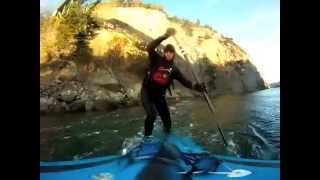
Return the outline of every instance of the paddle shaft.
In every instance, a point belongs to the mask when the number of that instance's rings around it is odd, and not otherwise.
[[[186,60],[188,62],[192,72],[193,76],[198,84],[199,82],[200,84],[200,81],[198,77],[194,71],[194,70],[191,65],[188,57],[185,52],[180,45],[176,37],[174,36],[173,36],[178,46],[181,51],[182,54]],[[205,91],[202,91],[203,96],[205,99],[211,112],[214,113],[215,113],[215,109],[208,95]],[[215,120],[217,128],[221,136],[225,146],[227,146],[227,143],[224,135],[222,131],[218,122],[216,121]]]

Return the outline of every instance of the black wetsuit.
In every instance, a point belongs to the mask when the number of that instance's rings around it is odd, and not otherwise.
[[[156,52],[155,49],[161,42],[167,38],[166,36],[161,36],[156,39],[149,44],[147,48],[149,56],[150,63],[149,70],[146,76],[143,81],[141,92],[141,97],[144,109],[145,109],[147,116],[145,120],[144,130],[144,134],[147,136],[152,134],[153,126],[154,126],[154,122],[158,113],[162,120],[164,127],[165,132],[170,132],[171,126],[171,120],[170,113],[165,97],[166,90],[170,87],[174,79],[178,80],[181,84],[188,88],[192,89],[193,84],[183,76],[179,69],[174,65],[173,61],[167,61]],[[150,77],[154,70],[160,66],[165,69],[169,69],[168,80],[169,83],[160,85],[158,84]]]

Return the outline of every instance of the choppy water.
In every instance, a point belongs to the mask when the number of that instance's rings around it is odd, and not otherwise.
[[[266,90],[244,95],[228,95],[217,98],[213,101],[216,108],[216,112],[213,116],[209,110],[206,103],[200,99],[183,99],[177,103],[171,103],[170,107],[173,121],[173,133],[179,136],[187,136],[192,137],[195,142],[214,154],[229,155],[246,158],[265,159],[280,159],[280,87]],[[49,161],[79,159],[102,156],[119,154],[126,150],[126,148],[134,144],[141,139],[143,130],[144,112],[142,107],[131,107],[133,108],[122,109],[107,113],[87,113],[47,116],[40,116],[40,159],[43,161]],[[229,144],[228,148],[224,148],[221,138],[217,131],[214,121],[218,120]],[[161,120],[157,117],[154,133],[155,137],[161,132],[162,128]]]

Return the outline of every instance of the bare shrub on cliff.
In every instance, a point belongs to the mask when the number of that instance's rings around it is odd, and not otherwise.
[[[128,42],[129,41],[125,38],[120,37],[115,35],[109,43],[108,51],[107,51],[105,55],[106,61],[105,61],[108,66],[112,68],[118,67],[119,68],[122,62],[120,61],[124,61],[125,57],[124,52],[124,48]]]
[[[164,6],[162,6],[159,4],[145,4],[144,6],[145,8],[157,10],[162,12],[166,13],[163,7]]]
[[[215,33],[219,33],[217,31],[210,26],[208,25],[204,25],[203,27],[207,28]]]
[[[197,24],[200,24],[200,21],[198,21],[195,23],[189,20],[185,19],[181,19],[175,16],[171,16],[173,17],[168,17],[169,20],[176,23],[181,24],[181,26],[185,32],[188,36],[193,36],[193,27],[196,26],[200,26]]]
[[[171,16],[167,18],[170,19],[168,20],[179,23],[181,22],[181,18],[180,20],[177,16]]]
[[[157,10],[162,12],[166,14],[168,14],[165,11],[163,6],[159,4],[145,4],[144,5],[143,0],[110,0],[105,2],[108,5],[114,7],[143,7],[149,9]]]
[[[193,34],[193,30],[192,23],[191,23],[187,21],[185,21],[182,25],[182,27],[188,36],[192,36]]]
[[[108,66],[114,69],[116,69],[127,72],[131,72],[137,75],[141,75],[140,73],[145,71],[145,70],[147,63],[147,54],[144,49],[142,45],[143,43],[127,37],[119,36],[114,36],[110,42],[108,43],[109,45],[108,50],[105,55],[105,61]]]
[[[208,25],[204,25],[204,27],[210,29],[212,32],[213,30],[213,28],[212,27]]]
[[[213,37],[208,34],[210,33],[206,33],[204,37],[204,39],[211,39]]]

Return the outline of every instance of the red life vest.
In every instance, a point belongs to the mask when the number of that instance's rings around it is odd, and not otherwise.
[[[157,85],[162,86],[169,86],[171,81],[170,76],[170,75],[172,71],[172,67],[168,68],[165,68],[165,66],[161,65],[159,67],[158,65],[158,69],[157,67],[151,74],[151,77],[152,81],[156,83]]]

